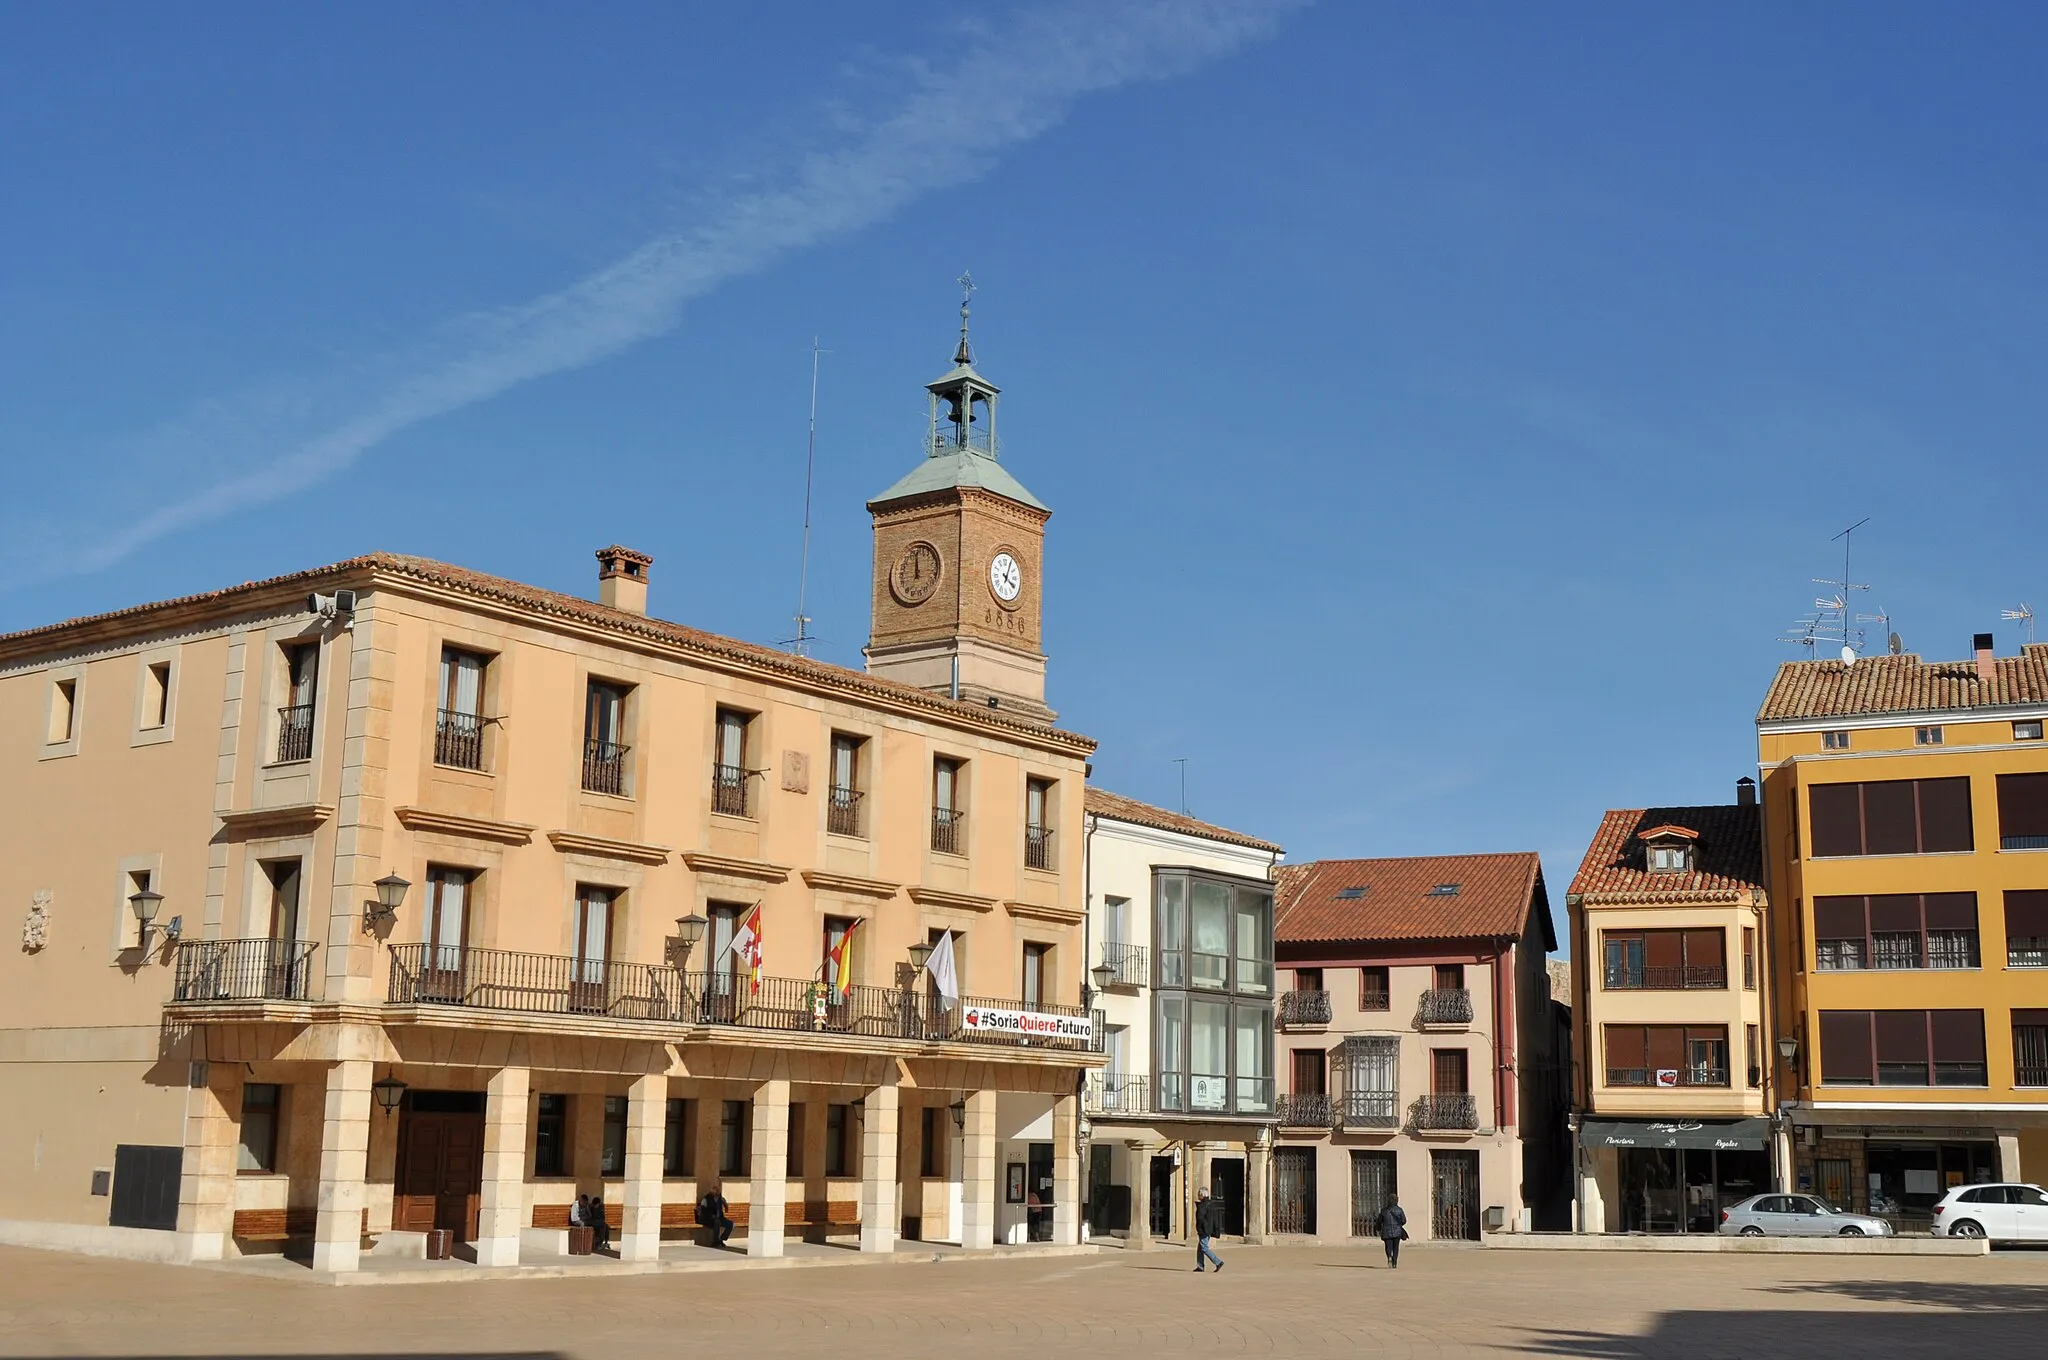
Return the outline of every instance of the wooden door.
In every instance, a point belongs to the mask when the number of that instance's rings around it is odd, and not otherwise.
[[[406,1110],[402,1116],[393,1215],[394,1228],[405,1231],[450,1230],[457,1241],[469,1241],[476,1235],[480,1200],[484,1121],[481,1113],[431,1113]]]

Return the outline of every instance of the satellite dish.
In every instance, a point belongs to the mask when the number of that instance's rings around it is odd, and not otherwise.
[[[1892,632],[1889,637],[1889,653],[1894,656],[1903,654],[1903,642],[1898,632]]]
[[[1845,667],[1852,666],[1857,659],[1857,655],[1852,647],[1845,645],[1841,652],[1841,657]]]

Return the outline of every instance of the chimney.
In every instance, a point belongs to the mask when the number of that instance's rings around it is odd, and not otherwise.
[[[1756,805],[1757,786],[1756,781],[1752,778],[1746,776],[1738,779],[1736,786],[1738,807],[1748,808]]]
[[[599,602],[608,607],[644,616],[647,612],[648,574],[653,558],[617,544],[597,551],[596,556],[600,564]]]
[[[1973,643],[1977,676],[1981,682],[1990,683],[1994,678],[1995,673],[1994,658],[1994,636],[1988,633],[1974,634]]]

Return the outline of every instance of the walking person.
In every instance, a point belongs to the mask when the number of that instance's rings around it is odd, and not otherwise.
[[[1195,1217],[1195,1229],[1198,1240],[1197,1264],[1194,1269],[1197,1274],[1205,1271],[1205,1263],[1213,1261],[1216,1272],[1223,1270],[1224,1262],[1214,1251],[1211,1244],[1213,1238],[1220,1235],[1223,1225],[1221,1208],[1213,1199],[1207,1189],[1198,1190]]]
[[[1405,1212],[1399,1205],[1396,1197],[1390,1195],[1377,1220],[1377,1230],[1383,1241],[1389,1267],[1397,1269],[1401,1242],[1408,1237]]]

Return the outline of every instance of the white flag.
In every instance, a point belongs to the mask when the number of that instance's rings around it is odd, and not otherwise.
[[[927,962],[927,967],[934,984],[945,1004],[945,1008],[950,1009],[958,1003],[960,994],[958,983],[952,934],[948,930],[933,947]]]

